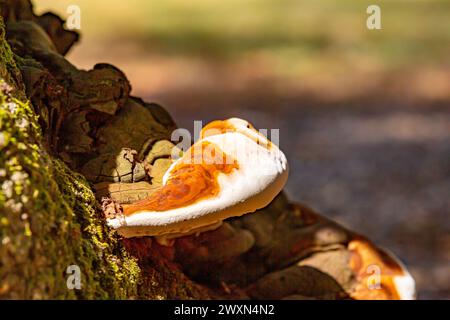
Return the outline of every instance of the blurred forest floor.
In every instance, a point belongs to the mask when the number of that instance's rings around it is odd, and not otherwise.
[[[286,191],[292,199],[304,202],[352,229],[363,233],[400,256],[410,269],[417,281],[420,298],[450,299],[450,59],[450,1],[379,1],[382,12],[382,30],[370,31],[365,27],[367,2],[354,0],[334,1],[239,0],[151,1],[130,0],[125,2],[91,1],[61,1],[37,0],[35,5],[39,13],[51,9],[67,17],[66,7],[76,3],[81,7],[81,42],[68,56],[79,67],[88,69],[98,62],[110,62],[125,71],[133,87],[133,94],[163,105],[172,115],[179,126],[192,130],[194,120],[207,121],[235,116],[250,120],[259,128],[280,128],[280,145],[287,155],[292,169]]]

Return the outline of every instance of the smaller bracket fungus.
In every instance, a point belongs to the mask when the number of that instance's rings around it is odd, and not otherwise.
[[[380,249],[367,240],[361,237],[355,237],[348,245],[351,255],[349,265],[356,276],[358,284],[351,292],[352,298],[359,300],[387,299],[392,300],[414,300],[416,297],[416,288],[414,279],[400,260],[392,253],[386,250]]]
[[[284,154],[262,134],[246,121],[234,118],[223,121],[214,121],[204,127],[200,133],[200,139],[191,146],[180,158],[173,162],[163,177],[163,184],[145,199],[123,206],[120,212],[107,217],[108,225],[116,229],[123,237],[157,236],[161,241],[217,228],[223,220],[253,212],[268,205],[283,188],[288,176],[288,164]]]

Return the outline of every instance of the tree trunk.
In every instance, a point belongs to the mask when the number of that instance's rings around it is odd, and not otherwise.
[[[56,134],[51,125],[42,125],[42,120],[59,101],[60,106],[68,105],[63,94],[48,100],[42,99],[38,102],[43,109],[39,110],[29,100],[31,88],[25,88],[24,79],[32,64],[39,64],[38,54],[20,56],[13,54],[6,38],[4,16],[12,24],[23,20],[38,21],[27,1],[8,1],[2,3],[0,22],[0,151],[0,298],[34,298],[76,298],[83,299],[106,298],[110,299],[139,298],[159,299],[166,298],[207,298],[206,290],[193,283],[174,267],[166,265],[157,257],[150,262],[147,258],[145,268],[138,265],[138,260],[127,251],[120,239],[105,227],[95,195],[85,178],[72,170],[58,157],[50,136]],[[81,273],[81,289],[70,288],[72,265],[78,266]],[[52,90],[48,86],[55,85],[50,73],[38,90]],[[31,93],[35,96],[49,96],[49,92]],[[59,110],[62,114],[68,110]]]

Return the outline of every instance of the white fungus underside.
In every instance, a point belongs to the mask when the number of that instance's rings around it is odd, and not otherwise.
[[[393,278],[394,284],[398,293],[400,300],[415,300],[417,294],[415,281],[403,263],[394,253],[389,250],[384,248],[384,249],[400,267],[402,270],[403,275],[399,276],[394,276]]]

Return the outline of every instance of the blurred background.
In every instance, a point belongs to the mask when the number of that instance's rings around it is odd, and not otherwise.
[[[207,121],[235,116],[249,120],[258,128],[280,128],[280,145],[290,161],[291,173],[286,189],[290,199],[303,202],[350,228],[366,235],[398,255],[408,266],[417,282],[420,299],[450,299],[450,1],[418,0],[401,1],[323,0],[310,1],[294,0],[169,0],[161,1],[135,0],[119,1],[97,0],[34,0],[37,12],[53,11],[68,18],[67,7],[74,4],[81,8],[81,41],[67,56],[78,68],[89,69],[99,61],[114,64],[126,73],[133,87],[133,94],[163,105],[171,114],[179,126],[192,129],[194,120]],[[366,29],[367,8],[370,3],[381,6],[382,31]]]

